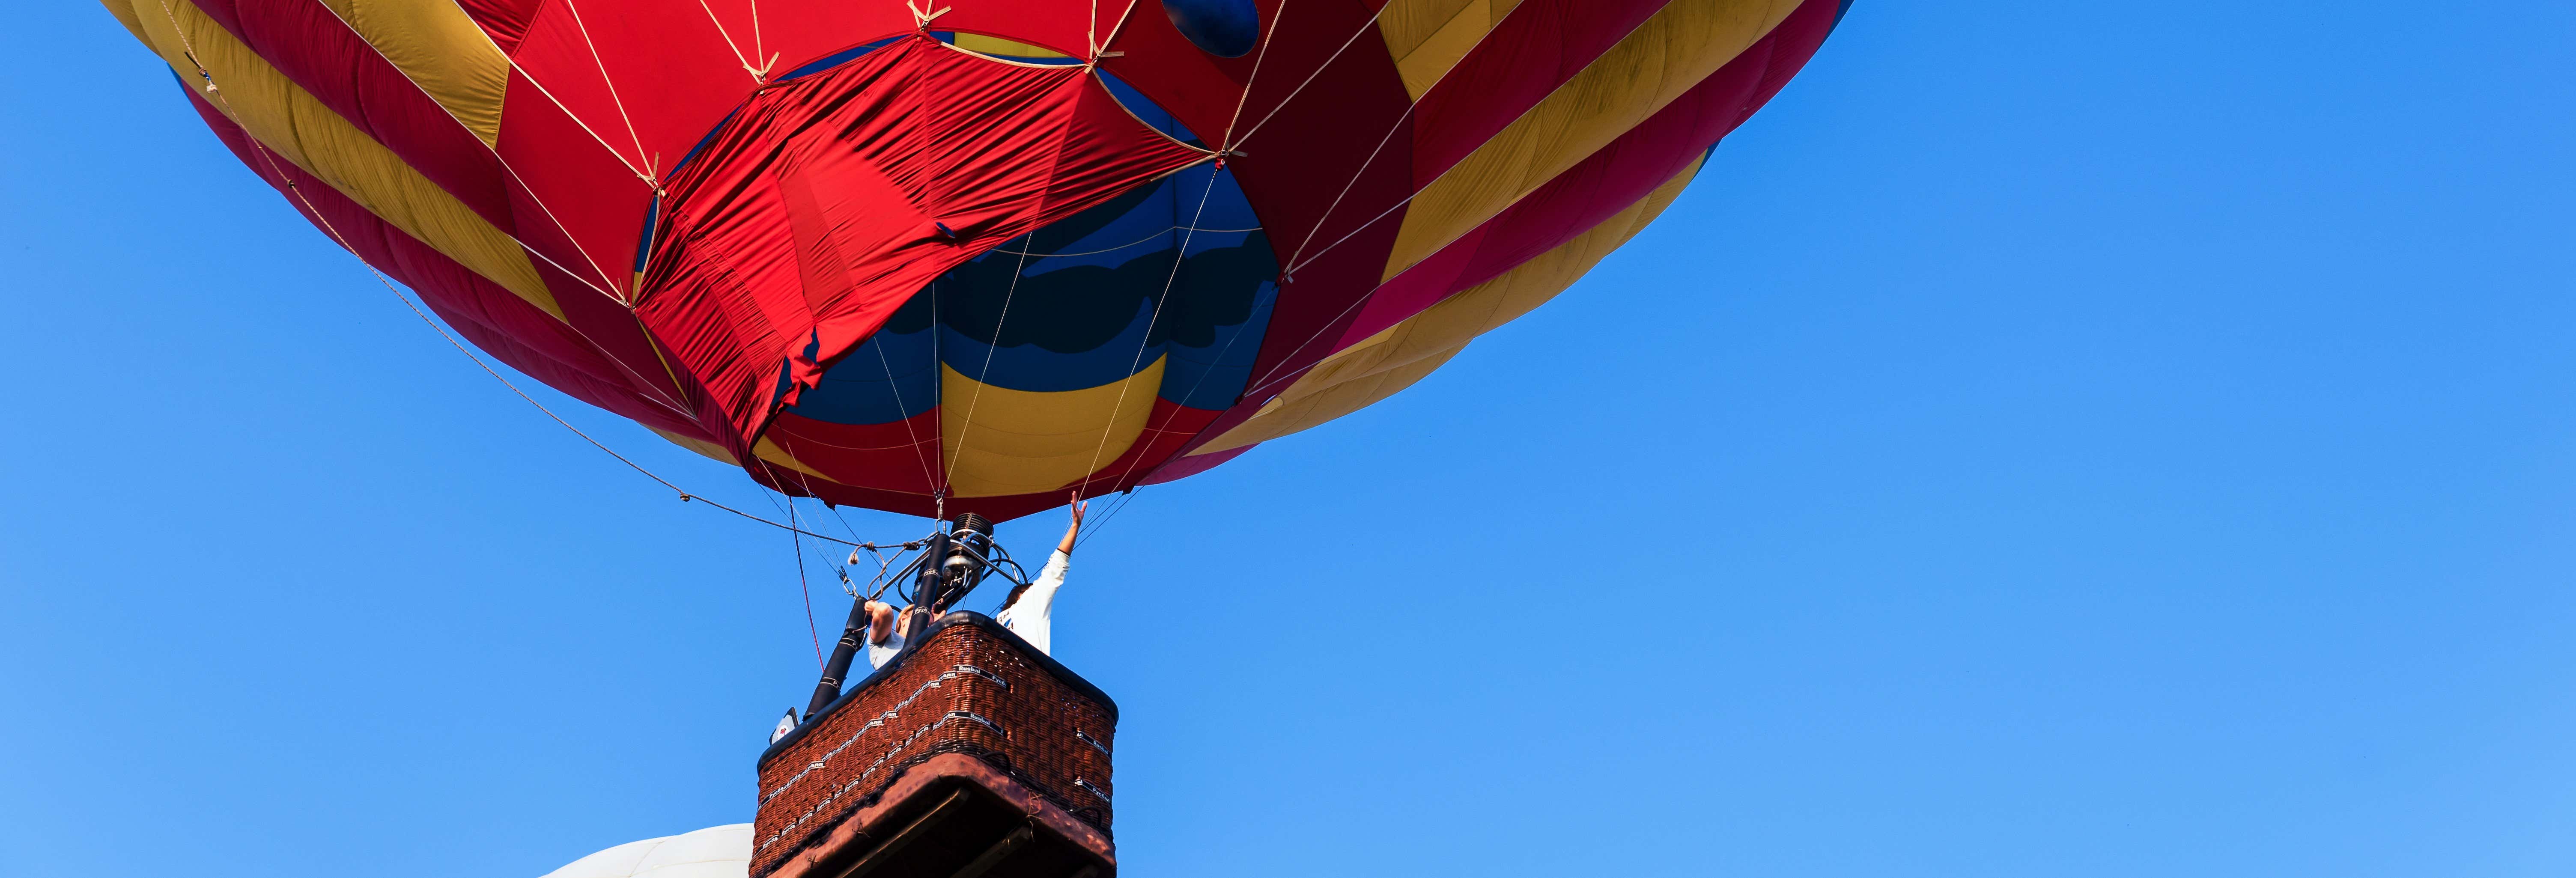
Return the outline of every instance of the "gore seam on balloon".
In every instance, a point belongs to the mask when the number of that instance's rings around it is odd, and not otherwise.
[[[1131,365],[1129,378],[1132,379],[1136,363],[1141,361],[1144,346],[1150,344],[1152,328],[1158,320],[1160,311],[1167,300],[1171,287],[1175,283],[1179,269],[1188,256],[1187,246],[1199,228],[1199,223],[1204,214],[1204,210],[1227,156],[1232,155],[1237,141],[1233,133],[1251,91],[1255,87],[1266,60],[1268,46],[1280,28],[1280,21],[1284,18],[1285,2],[1283,2],[1263,36],[1261,46],[1255,57],[1253,68],[1248,76],[1243,89],[1238,96],[1238,101],[1229,119],[1226,130],[1221,136],[1216,152],[1215,165],[1211,167],[1209,185],[1203,189],[1202,198],[1176,251],[1173,269],[1168,276],[1162,295],[1158,296],[1154,315],[1150,318],[1145,337],[1140,343],[1140,348]],[[1096,446],[1090,467],[1077,486],[1077,492],[1097,479],[1097,457],[1104,450],[1110,429],[1114,427],[1118,409],[1123,406],[1123,399],[1129,388],[1128,383],[1122,382],[1120,398],[1111,407],[1109,424],[1104,426],[1102,439]],[[1144,451],[1137,451],[1136,456],[1118,478],[1109,483],[1114,489],[1133,473],[1137,465],[1142,462]],[[1116,517],[1116,513],[1132,502],[1134,487],[1128,487],[1118,506],[1100,522],[1104,526]],[[1239,331],[1230,335],[1226,346],[1219,352],[1220,359],[1244,333]],[[1151,442],[1143,434],[1154,431],[1150,418],[1137,438],[1141,441]],[[1199,384],[1203,384],[1209,372],[1203,372],[1192,388],[1193,394]],[[1304,82],[1288,96],[1293,99],[1297,90],[1302,90]],[[1374,23],[1376,16],[1374,12],[1370,20]],[[1347,49],[1350,42],[1346,41],[1343,48]],[[1310,76],[1306,82],[1311,82],[1314,77]],[[1134,4],[1130,1],[1130,12]],[[1087,534],[1082,541],[1089,539]],[[1123,14],[1121,20],[1123,26]]]
[[[1168,226],[1142,238],[1117,246],[1099,250],[1077,252],[1035,253],[997,249],[988,252],[997,252],[1044,258],[1071,257],[1093,255],[1117,251],[1140,245],[1173,232],[1182,230],[1181,226]],[[1263,231],[1261,227],[1256,226],[1251,228],[1233,229],[1195,229],[1191,230],[1215,233],[1241,233]]]
[[[1335,52],[1319,65],[1296,87],[1248,130],[1236,143],[1245,142],[1274,117],[1303,90],[1334,64],[1342,54],[1364,34],[1374,27],[1385,8],[1394,4],[1390,2],[1381,5]],[[1277,20],[1272,21],[1270,33],[1275,34],[1277,29]],[[1248,99],[1251,84],[1247,82],[1245,93]],[[1266,55],[1267,35],[1263,54]]]
[[[612,99],[612,104],[617,110],[637,149],[637,160],[644,163],[644,169],[636,174],[659,193],[663,187],[657,177],[652,158],[646,155],[644,146],[623,103],[620,94],[580,16],[575,0],[561,0],[579,31]]]
[[[1404,197],[1375,216],[1362,223],[1311,256],[1300,259],[1293,253],[1289,264],[1283,269],[1283,275],[1292,276],[1298,269],[1311,264],[1368,228],[1405,206],[1429,188],[1430,183],[1416,187]],[[1261,391],[1269,388],[1273,382],[1269,380],[1283,367],[1294,359],[1295,355],[1310,345],[1343,316],[1361,304],[1372,299],[1376,291],[1384,286],[1382,282],[1367,293],[1358,296],[1331,321],[1321,325],[1312,335],[1273,366],[1272,370],[1264,374],[1256,385],[1247,389],[1243,398],[1249,398]],[[1417,97],[1408,104],[1405,113],[1401,115],[1395,127],[1391,128],[1385,138],[1390,138],[1401,127],[1421,101],[1423,97]],[[1354,185],[1359,176],[1364,175],[1367,168],[1375,159],[1377,152],[1373,151],[1369,159],[1362,164],[1351,179]],[[1325,216],[1319,218],[1314,228],[1309,230],[1308,243],[1314,234],[1322,228],[1325,218],[1329,217],[1332,209],[1328,208]],[[1435,177],[1432,183],[1446,176],[1450,169],[1445,169],[1439,177]],[[1296,254],[1302,254],[1306,245],[1302,242]],[[1592,63],[1598,63],[1600,59],[1596,58],[1592,62],[1587,63],[1584,69],[1589,69]],[[1645,26],[1645,22],[1640,22],[1630,33]],[[1428,97],[1431,89],[1425,89],[1423,96]],[[1279,108],[1275,107],[1270,115],[1275,115]],[[1379,148],[1382,148],[1387,139],[1382,139]],[[1328,66],[1333,62],[1329,58],[1324,64]],[[1346,184],[1345,195],[1349,189],[1350,184]],[[1337,196],[1335,208],[1341,200]],[[1257,122],[1254,130],[1257,131],[1260,126]],[[1310,74],[1309,83],[1315,77]],[[1286,104],[1287,100],[1283,99],[1281,106]],[[1289,98],[1296,96],[1293,91]],[[1320,67],[1315,75],[1320,75]],[[1267,121],[1269,117],[1265,116],[1263,122]],[[1247,140],[1252,132],[1247,132]],[[1341,54],[1337,51],[1334,58]],[[1443,73],[1444,82],[1447,74]],[[1373,15],[1372,22],[1376,19]]]
[[[974,415],[980,403],[980,398],[989,378],[989,370],[998,351],[1016,291],[1029,259],[1024,252],[1019,258],[1006,291],[1005,301],[996,321],[992,343],[987,346],[987,356],[976,378],[976,387],[971,397],[965,420],[959,432],[958,448],[952,459],[963,460],[972,437]],[[1057,163],[1051,167],[1047,180],[1051,188],[1061,164],[1062,151],[1059,150]],[[1034,229],[1022,237],[1033,244]]]
[[[1107,38],[1099,41],[1091,47],[1090,57],[1086,59],[1086,67],[1096,67],[1102,58],[1107,56],[1110,44],[1119,36],[1137,4],[1138,0],[1130,0],[1111,30]]]
[[[1216,152],[1216,164],[1210,171],[1211,176],[1208,189],[1203,192],[1202,200],[1177,253],[1173,275],[1168,279],[1164,294],[1167,298],[1172,283],[1176,278],[1180,262],[1188,257],[1187,245],[1191,235],[1199,231],[1198,222],[1203,213],[1207,199],[1211,193],[1218,173],[1222,172],[1224,162],[1227,156],[1237,155],[1235,147],[1239,143],[1234,136],[1234,131],[1252,90],[1256,86],[1267,56],[1267,49],[1280,28],[1280,24],[1284,17],[1284,12],[1287,4],[1283,1],[1274,14],[1273,19],[1263,35],[1261,45],[1255,56],[1253,67],[1238,98],[1237,104],[1230,115],[1226,129],[1221,136]],[[1082,535],[1076,542],[1077,548],[1097,534],[1118,516],[1127,506],[1131,505],[1136,494],[1136,488],[1132,486],[1124,490],[1118,501],[1091,531]],[[1117,479],[1111,482],[1112,489],[1133,474],[1134,470],[1143,461],[1143,453],[1139,452]],[[1218,356],[1220,360],[1245,333],[1240,330],[1230,335],[1225,346],[1220,349]],[[1203,371],[1184,398],[1191,396],[1213,371]],[[1095,449],[1093,464],[1096,468],[1097,455],[1104,449],[1107,437],[1107,428],[1104,428],[1102,441]],[[1077,488],[1086,486],[1095,479],[1097,472],[1086,473]],[[1123,406],[1123,398],[1126,388],[1122,383],[1122,398],[1112,407],[1111,416],[1113,426],[1118,406]],[[1152,323],[1150,320],[1146,337],[1149,343]],[[1157,307],[1157,317],[1162,303],[1158,298]],[[1150,431],[1152,427],[1149,419],[1146,429]],[[1094,0],[1094,13],[1096,17],[1096,0]],[[1141,360],[1142,346],[1137,357]],[[1294,89],[1289,97],[1294,98]],[[1139,439],[1144,439],[1141,431]],[[1376,20],[1373,14],[1371,21]]]
[[[815,538],[862,548],[865,544],[816,533],[768,519],[690,493],[612,449],[564,419],[495,370],[391,283],[391,279],[359,253],[277,164],[271,150],[254,136],[248,140],[276,177],[286,182],[289,190],[326,234],[353,256],[390,292],[424,323],[495,380],[565,429],[637,472],[674,491],[683,502],[696,501],[748,519]],[[160,0],[160,4],[193,63],[195,51],[167,0]],[[225,109],[237,114],[215,84],[211,72],[198,63],[199,74],[208,82],[207,91],[225,104]]]
[[[1095,481],[1098,474],[1098,457],[1104,450],[1125,398],[1133,388],[1133,379],[1145,349],[1151,345],[1151,334],[1158,322],[1181,267],[1188,257],[1187,248],[1201,219],[1221,169],[1211,167],[1208,185],[1203,188],[1202,197],[1176,251],[1172,269],[1167,275],[1166,285],[1156,300],[1156,304],[1126,378],[1120,382],[1120,393],[1110,410],[1099,442],[1083,477],[1076,483],[1077,491]],[[1147,420],[1138,434],[1138,441],[1146,441],[1145,433],[1152,431],[1150,408]],[[1132,473],[1136,461],[1131,461],[1127,472]],[[1119,480],[1126,478],[1123,472]]]
[[[923,469],[926,487],[936,485],[940,480],[921,451],[921,440],[915,435],[912,424],[913,417],[907,414],[901,418],[911,450]],[[882,344],[876,344],[877,354],[886,376],[890,392],[894,396],[899,415],[908,412],[908,408],[903,401],[899,384],[893,375]],[[934,367],[936,367],[936,342],[938,326],[935,319],[932,326]],[[936,281],[934,278],[932,294],[935,315],[936,297]],[[931,403],[931,410],[935,411],[938,405],[934,383],[934,399]]]
[[[567,319],[559,322],[582,338],[602,354],[604,360],[614,365],[638,385],[638,389],[649,391],[653,396],[665,397],[658,399],[649,398],[646,400],[660,405],[683,420],[695,421],[679,400],[668,397],[662,384],[641,374],[621,358],[609,352],[609,348],[600,344],[581,328],[572,324]],[[545,215],[568,240],[573,240],[575,236],[543,198],[537,195],[535,189],[516,171],[515,167],[490,144],[485,143],[486,149],[503,171],[519,184],[520,189]],[[625,297],[620,296],[608,289],[599,286],[582,275],[528,244],[513,233],[500,232],[506,237],[516,244],[524,251],[548,263],[567,276],[625,308],[631,310],[633,306]],[[466,127],[471,134],[472,129],[448,107],[423,87],[380,49],[362,38],[360,42],[365,44],[397,74],[410,84],[461,127]],[[590,256],[586,250],[581,250],[576,244],[575,249],[599,276],[603,280],[608,278],[607,273]],[[166,15],[170,16],[173,24],[174,31],[178,31],[183,44],[188,43],[184,31],[177,26],[174,12],[165,0],[162,3]],[[189,57],[192,63],[198,63],[200,73],[207,78],[211,85],[212,75],[204,69],[202,63],[197,62],[193,54],[193,47],[190,47]],[[356,28],[335,10],[330,10],[336,20],[356,34]],[[541,94],[546,94],[542,86],[537,83],[531,74],[529,80],[531,84],[537,86]],[[497,44],[493,44],[495,52],[503,55],[505,61],[509,60],[506,53],[500,53]],[[223,100],[227,110],[232,109],[227,98]],[[475,138],[477,143],[484,143],[478,134]],[[484,34],[487,44],[489,44],[489,34]],[[570,113],[569,108],[563,108],[569,117]],[[616,158],[614,150],[610,149],[612,156]],[[522,75],[526,75],[526,71],[521,70]],[[559,101],[557,107],[562,108]],[[603,140],[602,145],[607,148]]]
[[[756,84],[766,84],[768,74],[778,59],[775,55],[767,56],[767,61],[759,67],[755,67],[741,53],[738,46],[706,0],[699,0],[700,5],[742,68],[751,75]],[[764,55],[760,42],[759,20],[756,0],[751,0],[755,49],[752,57],[760,57]]]

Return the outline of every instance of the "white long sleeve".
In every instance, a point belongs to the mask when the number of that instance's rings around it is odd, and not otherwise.
[[[1051,655],[1051,611],[1054,598],[1065,580],[1069,567],[1069,556],[1060,550],[1052,553],[1039,575],[1012,605],[1003,609],[996,620],[1042,652]]]

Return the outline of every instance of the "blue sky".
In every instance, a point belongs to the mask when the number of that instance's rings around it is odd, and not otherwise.
[[[2576,358],[2576,8],[2566,4],[1860,3],[1804,74],[1735,136],[1664,219],[1563,296],[1393,401],[1141,498],[1083,549],[1058,612],[1057,654],[1121,700],[1118,842],[1129,875],[2566,876],[2576,864]],[[0,37],[0,241],[9,257],[0,356],[17,428],[0,432],[0,872],[100,876],[532,876],[621,841],[748,819],[762,733],[812,686],[813,654],[788,539],[671,497],[563,432],[466,363],[219,147],[156,64],[95,6],[29,3]],[[763,509],[746,480],[607,415],[568,406],[576,422],[697,491]],[[1060,525],[1050,514],[1003,529],[1033,547]],[[915,523],[853,512],[860,531],[898,537]]]

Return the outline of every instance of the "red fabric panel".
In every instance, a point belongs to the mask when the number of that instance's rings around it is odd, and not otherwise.
[[[1411,193],[1412,140],[1407,93],[1371,22],[1372,8],[1356,3],[1301,3],[1264,23],[1278,27],[1244,110],[1237,145],[1248,154],[1230,165],[1260,217],[1283,268],[1290,271],[1254,366],[1255,384],[1266,374],[1292,371],[1318,357],[1356,311],[1355,302],[1376,286],[1402,220],[1404,199]],[[1168,21],[1157,21],[1148,33],[1171,32]],[[1174,32],[1181,51],[1201,55]]]
[[[1240,401],[1201,433],[1203,440],[1239,425],[1324,356],[1415,314],[1457,291],[1489,279],[1565,241],[1643,197],[1753,113],[1805,64],[1831,29],[1838,4],[1832,0],[1809,0],[1772,32],[1664,110],[1475,231],[1376,291],[1390,301],[1351,309],[1357,313],[1323,329],[1327,337],[1254,372],[1254,381]],[[1276,346],[1300,341],[1275,326],[1264,343],[1265,358]]]
[[[517,172],[507,180],[512,207],[519,219],[517,237],[523,245],[600,288],[624,294],[630,289],[635,250],[652,196],[650,187],[514,68],[506,91],[498,152]],[[597,289],[555,290],[559,300],[575,294],[600,295]]]
[[[552,243],[549,255],[568,266],[588,268],[590,264],[543,212],[510,184],[499,157],[316,0],[207,0],[207,6],[225,10],[218,20],[232,22],[236,34],[309,91],[502,230],[516,235],[514,217],[523,216],[538,224],[532,243]],[[684,403],[630,312],[592,287],[572,280],[540,258],[536,265],[571,325],[593,346],[614,354],[616,371],[605,378],[678,406]],[[603,224],[612,243],[631,247],[649,192],[630,176],[619,181],[637,192],[629,211]],[[613,186],[592,185],[586,197],[561,199],[575,215],[616,215]],[[591,282],[623,293],[626,272],[602,271]],[[595,168],[603,158],[596,149],[588,152]],[[611,265],[623,266],[632,257],[621,253]],[[604,199],[612,209],[600,212],[593,206]]]
[[[1267,46],[1239,59],[1214,60],[1187,42],[1157,10],[1145,4],[1119,39],[1118,48],[1130,54],[1103,63],[1213,142],[1234,118],[1238,92],[1245,87],[1235,144],[1247,154],[1227,161],[1259,215],[1282,267],[1300,258],[1313,258],[1284,283],[1252,374],[1289,373],[1318,357],[1356,312],[1356,301],[1377,284],[1403,215],[1399,205],[1411,191],[1412,139],[1408,94],[1374,30],[1373,7],[1359,2],[1310,0],[1283,10],[1282,4],[1261,3]]]
[[[1140,439],[1118,458],[1101,467],[1079,486],[1085,495],[1097,495],[1134,487],[1164,461],[1178,454],[1198,433],[1219,416],[1222,412],[1183,406],[1158,396]]]
[[[512,368],[593,405],[631,419],[685,435],[702,436],[706,431],[634,393],[613,365],[559,321],[390,225],[291,163],[269,160],[243,131],[206,104],[193,88],[182,87],[201,117],[238,159],[286,197],[287,202],[325,232],[337,232],[363,261],[410,288],[463,339]]]
[[[1663,8],[1671,0],[1528,0],[1517,7],[1437,85],[1427,92],[1415,110],[1414,185],[1424,186],[1487,141]]]
[[[1333,349],[1362,340],[1426,309],[1450,295],[1493,278],[1576,237],[1639,200],[1676,175],[1759,108],[1816,51],[1832,25],[1837,2],[1807,2],[1753,46],[1652,117],[1425,262],[1415,266],[1377,290]]]
[[[829,483],[758,459],[746,459],[745,471],[756,482],[790,496],[816,497],[834,505],[850,505],[921,517],[931,517],[935,506],[932,496]],[[948,511],[952,516],[964,510],[953,508]],[[1045,507],[1027,510],[1032,512]]]
[[[757,86],[743,66],[768,67],[772,77],[853,46],[917,30],[903,3],[718,0],[626,0],[615,4],[488,0],[466,0],[466,9],[491,32],[524,34],[512,54],[519,63],[629,159],[661,152],[665,169]],[[1129,81],[1205,136],[1216,138],[1238,104],[1238,83],[1250,80],[1255,58],[1218,59],[1201,52],[1178,34],[1153,2],[1141,2],[1116,36],[1118,57],[1105,60],[1104,68]],[[1391,63],[1367,30],[1372,7],[1354,0],[1306,0],[1283,17],[1279,0],[1260,0],[1264,26],[1282,26],[1245,113],[1247,125],[1292,91],[1355,33],[1360,37],[1336,66],[1385,68],[1392,86]],[[1126,3],[1077,4],[1061,0],[985,0],[953,5],[929,27],[1002,37],[1080,57],[1092,32],[1108,38]],[[1300,100],[1331,104],[1342,96],[1320,80]],[[611,80],[624,109],[607,92]],[[1398,110],[1405,100],[1396,84]]]
[[[935,409],[904,422],[870,425],[844,425],[810,420],[789,412],[780,414],[765,435],[808,468],[843,478],[821,480],[773,466],[769,476],[794,488],[797,493],[847,505],[876,506],[891,495],[928,508],[933,487],[926,474],[941,471],[939,412]],[[1089,497],[1136,485],[1159,462],[1174,454],[1220,413],[1157,399],[1148,417],[1145,437],[1117,459],[1105,462],[1095,479],[1080,488]],[[1052,491],[995,498],[953,498],[946,503],[949,514],[974,511],[998,521],[1063,504],[1064,494]]]
[[[884,424],[852,425],[819,421],[782,411],[764,434],[796,460],[833,478],[834,482],[863,485],[926,496],[932,493],[942,468],[941,427],[936,406],[905,421]]]
[[[199,0],[197,5],[280,72],[506,234],[515,227],[503,183],[504,172],[493,152],[317,0]]]
[[[808,382],[936,274],[1031,227],[1066,215],[1198,158],[1142,129],[1075,69],[995,64],[912,39],[820,76],[763,91],[745,61],[775,73],[916,27],[903,4],[789,0],[456,0],[515,61],[498,152],[515,174],[315,0],[200,0],[207,12],[293,80],[529,248],[569,327],[309,181],[298,183],[367,260],[413,287],[462,337],[543,382],[634,419],[721,443],[745,459],[755,480],[841,502],[928,515],[925,494],[825,484],[751,459],[748,447],[763,430],[809,465],[868,484],[924,491],[923,454],[937,467],[936,410],[904,426],[847,427],[773,414],[782,370],[812,342],[818,354],[793,370]],[[1258,0],[1267,48],[1237,59],[1213,58],[1181,38],[1154,3],[1137,2],[1104,66],[1214,143],[1241,114],[1234,170],[1284,265],[1292,265],[1254,365],[1254,389],[1222,414],[1158,403],[1149,437],[1107,468],[1098,491],[1200,471],[1242,452],[1178,461],[1182,448],[1236,425],[1329,352],[1564,242],[1661,183],[1778,90],[1830,27],[1834,5],[1813,0],[1761,44],[1655,117],[1396,280],[1378,283],[1409,194],[1485,141],[1663,6],[1663,0],[1527,0],[1413,110],[1369,19],[1379,0]],[[1028,0],[978,0],[930,24],[1082,54],[1088,30],[1106,36],[1128,4]],[[669,189],[665,225],[640,293],[630,271],[654,193],[636,171],[649,168]],[[1002,519],[1062,504],[1052,492],[950,503]],[[737,110],[686,174],[670,167]],[[232,142],[240,136],[217,116],[208,122]]]
[[[558,0],[541,7],[514,53],[514,78],[532,78],[631,166],[663,178],[711,128],[759,86],[698,0],[621,0],[614,2]],[[752,50],[745,32],[741,51]]]
[[[1211,454],[1179,458],[1154,471],[1152,475],[1140,481],[1140,485],[1162,484],[1201,473],[1228,462],[1257,447],[1258,443]]]
[[[536,12],[546,0],[455,0],[458,4],[492,39],[505,55],[514,54]]]
[[[825,367],[853,348],[930,279],[993,246],[1201,159],[1201,155],[1140,125],[1079,67],[1030,67],[984,60],[925,38],[910,38],[833,71],[769,88],[747,105],[670,185],[667,222],[650,261],[639,314],[732,418],[737,442],[747,446],[771,414],[779,366],[795,355],[798,387],[811,387]]]
[[[612,363],[620,380],[631,390],[680,410],[698,409],[701,416],[707,413],[689,400],[696,396],[675,381],[636,315],[620,303],[586,287],[541,259],[532,263],[553,294],[564,325]],[[707,423],[722,423],[721,417]]]
[[[754,481],[784,493],[796,496],[814,496],[833,504],[859,506],[907,515],[931,517],[938,508],[932,496],[826,483],[792,470],[756,460],[746,468]],[[1042,493],[979,498],[959,498],[948,500],[943,511],[952,517],[965,512],[974,512],[994,522],[1002,522],[1065,505],[1066,494],[1050,491]]]
[[[601,409],[651,427],[712,443],[716,439],[694,420],[684,420],[634,394],[623,381],[600,378],[545,357],[518,341],[526,336],[473,321],[439,299],[424,297],[424,302],[466,342],[507,365],[559,391]]]

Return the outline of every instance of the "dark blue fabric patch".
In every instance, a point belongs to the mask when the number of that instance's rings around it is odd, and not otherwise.
[[[1189,40],[1204,51],[1216,56],[1230,58],[1243,56],[1254,48],[1260,35],[1259,14],[1252,0],[1161,0],[1170,22]]]
[[[877,334],[829,369],[818,387],[805,392],[793,412],[818,420],[848,424],[883,424],[918,415],[938,403],[940,365],[999,387],[1034,392],[1070,391],[1113,384],[1167,357],[1158,395],[1177,404],[1212,410],[1231,406],[1244,390],[1276,300],[1277,258],[1230,171],[1199,164],[996,248],[941,276],[894,314]]]

